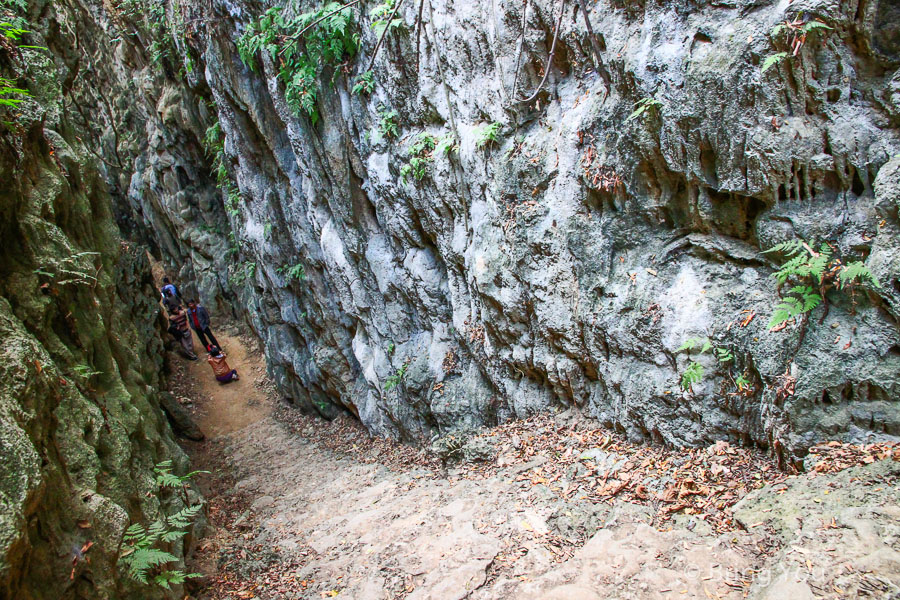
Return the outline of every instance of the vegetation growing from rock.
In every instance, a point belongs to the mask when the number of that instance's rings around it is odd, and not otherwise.
[[[827,243],[820,244],[818,250],[814,250],[811,244],[802,240],[792,240],[778,244],[763,253],[781,253],[787,260],[772,275],[778,282],[779,288],[789,282],[795,282],[775,308],[768,326],[770,330],[778,330],[797,317],[806,315],[822,303],[829,288],[848,289],[852,291],[860,285],[875,289],[881,287],[878,279],[862,261],[855,261],[845,264],[833,255],[833,248]]]
[[[118,561],[131,578],[140,583],[157,585],[165,589],[184,583],[187,579],[201,577],[196,573],[186,573],[182,568],[169,568],[174,563],[179,563],[180,559],[167,550],[168,546],[184,537],[203,508],[203,503],[190,504],[186,490],[194,476],[204,471],[193,471],[181,476],[173,474],[173,465],[171,459],[158,464],[154,469],[158,495],[170,490],[181,492],[185,507],[171,515],[158,514],[157,519],[147,526],[137,523],[130,525],[126,530],[123,538],[124,544]]]
[[[793,19],[787,19],[775,26],[768,34],[775,48],[786,48],[788,49],[767,56],[761,66],[761,73],[764,73],[772,67],[790,57],[796,57],[807,42],[807,38],[815,32],[830,32],[833,28],[818,20],[812,20],[804,21],[802,11]]]
[[[498,122],[493,122],[477,129],[475,142],[477,149],[484,149],[499,142],[499,134],[502,127],[502,124]]]
[[[289,106],[297,113],[305,113],[314,124],[319,120],[319,114],[316,102],[318,91],[318,80],[326,68],[333,68],[346,60],[353,58],[358,50],[359,36],[354,30],[355,23],[350,8],[342,10],[340,4],[333,2],[324,5],[317,9],[292,17],[287,16],[281,7],[270,8],[258,21],[249,24],[237,42],[238,53],[242,61],[254,71],[257,67],[257,55],[262,51],[267,52],[278,67],[278,73],[285,86],[285,98]]]
[[[430,164],[435,160],[433,155],[436,148],[437,138],[430,134],[423,132],[414,137],[407,150],[408,162],[401,167],[401,177],[404,184],[410,176],[417,181],[421,181],[427,175]]]
[[[382,105],[377,109],[378,120],[378,131],[383,138],[389,140],[397,138],[399,134],[399,125],[398,120],[399,114],[396,110],[390,109]]]

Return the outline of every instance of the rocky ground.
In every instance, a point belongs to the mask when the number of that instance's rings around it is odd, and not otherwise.
[[[240,336],[222,335],[243,378],[233,386],[219,387],[204,364],[175,362],[178,393],[210,435],[207,441],[190,445],[196,462],[214,473],[201,482],[209,498],[214,533],[198,545],[195,568],[206,574],[195,596],[208,599],[403,598],[415,599],[508,598],[778,598],[897,597],[900,592],[900,448],[885,446],[822,445],[807,461],[808,474],[784,474],[762,455],[722,443],[703,449],[672,451],[630,444],[569,412],[516,422],[479,434],[442,438],[428,452],[372,437],[349,416],[329,423],[303,416],[274,397],[257,351],[244,351]]]

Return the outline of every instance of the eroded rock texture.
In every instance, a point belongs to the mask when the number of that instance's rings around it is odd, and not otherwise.
[[[158,401],[163,367],[158,304],[145,249],[122,242],[113,217],[106,181],[98,172],[96,160],[66,117],[63,79],[57,80],[46,55],[36,52],[13,57],[17,71],[28,84],[35,98],[15,110],[15,121],[0,127],[0,324],[0,568],[0,598],[13,600],[139,599],[166,597],[161,589],[138,585],[124,577],[118,563],[124,530],[133,523],[147,524],[182,507],[181,494],[158,494],[153,467],[163,460],[173,460],[180,473],[187,469],[187,458],[177,445]],[[186,542],[182,540],[169,544],[171,552],[182,557]]]
[[[353,8],[362,51],[344,65],[319,74],[318,122],[290,110],[275,58],[261,53],[254,72],[239,60],[234,41],[269,5],[243,1],[169,2],[162,17],[83,0],[76,18],[113,41],[87,48],[108,112],[94,89],[82,90],[102,124],[103,151],[123,161],[106,167],[125,227],[151,241],[184,286],[218,309],[243,313],[264,341],[271,372],[283,392],[302,408],[330,416],[346,408],[373,432],[417,440],[455,428],[480,426],[562,405],[577,405],[635,439],[691,446],[719,439],[767,446],[788,459],[803,455],[811,441],[826,438],[862,439],[900,435],[900,280],[898,248],[900,177],[900,49],[895,2],[871,1],[586,2],[600,55],[596,57],[578,3],[425,0],[421,33],[415,25],[419,2],[402,3],[398,14],[406,26],[391,32],[375,62],[375,91],[370,97],[349,92],[376,45],[367,2]],[[780,295],[771,274],[780,258],[760,251],[794,238],[830,243],[842,261],[863,260],[882,282],[879,292],[831,290],[806,323],[770,333],[766,326]],[[801,14],[829,25],[809,34],[800,51],[762,74],[761,63],[776,51],[770,30]],[[229,178],[241,193],[233,215],[226,212],[200,138],[219,120]],[[678,385],[689,358],[677,349],[690,337],[707,337],[736,356],[729,366],[703,354],[704,379],[685,394]],[[459,153],[435,155],[422,180],[401,176],[414,135],[457,136]],[[545,87],[529,102],[519,102],[537,89],[562,9],[559,37]],[[396,110],[399,139],[384,139],[379,112]],[[476,144],[485,124],[501,123],[497,143]],[[629,120],[636,103],[652,96],[659,104]],[[738,395],[734,379],[743,372],[752,391]],[[151,57],[163,40],[171,49],[155,64]],[[295,264],[304,266],[305,281],[286,275]],[[79,69],[72,59],[59,68]]]

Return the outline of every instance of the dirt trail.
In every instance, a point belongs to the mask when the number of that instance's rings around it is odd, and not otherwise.
[[[175,383],[193,400],[193,413],[210,439],[188,446],[198,467],[216,472],[201,482],[210,504],[211,536],[200,542],[194,568],[210,575],[195,597],[212,600],[325,598],[437,600],[486,599],[584,600],[616,598],[787,598],[843,597],[852,590],[887,599],[900,592],[900,513],[895,502],[900,492],[900,462],[885,460],[832,475],[793,477],[749,495],[744,526],[717,533],[704,519],[685,514],[661,523],[653,503],[638,504],[612,497],[602,502],[575,497],[560,500],[551,483],[539,483],[562,457],[554,451],[522,451],[524,459],[507,463],[502,456],[479,468],[462,465],[443,470],[421,452],[383,440],[372,440],[350,418],[328,423],[303,416],[276,400],[264,375],[264,363],[258,351],[247,351],[241,336],[215,331],[243,379],[220,387],[207,364],[183,362]],[[586,439],[573,424],[550,417],[540,427],[576,446]],[[610,460],[626,462],[607,447]]]
[[[222,385],[214,378],[211,366],[206,362],[201,343],[194,332],[194,347],[200,359],[187,362],[188,376],[197,383],[200,392],[205,398],[204,402],[196,405],[193,416],[203,432],[209,437],[214,438],[234,432],[261,420],[271,414],[272,408],[266,393],[256,385],[260,373],[264,373],[264,366],[258,354],[249,355],[241,338],[223,331],[212,331],[226,354],[229,365],[238,371],[241,379]]]

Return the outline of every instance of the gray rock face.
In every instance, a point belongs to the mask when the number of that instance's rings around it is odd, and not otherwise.
[[[25,82],[33,97],[13,110],[2,109],[0,129],[0,379],[0,598],[22,600],[155,600],[185,596],[181,584],[168,591],[129,580],[119,562],[125,530],[134,523],[147,524],[183,508],[182,494],[159,491],[153,466],[170,459],[178,473],[187,472],[188,458],[177,444],[160,405],[159,390],[163,385],[163,346],[157,330],[159,305],[145,248],[123,241],[116,227],[108,187],[90,143],[93,129],[80,129],[74,116],[81,97],[64,74],[59,76],[45,50],[9,54],[9,41],[3,42],[0,75]],[[48,20],[46,30],[29,33],[28,45],[62,48]],[[192,536],[167,544],[166,551],[183,558]]]
[[[375,91],[370,97],[349,92],[376,44],[367,11],[354,10],[362,51],[342,69],[325,68],[319,79],[316,123],[291,111],[272,57],[260,54],[255,72],[239,60],[234,41],[269,5],[220,0],[167,6],[177,50],[161,70],[147,61],[151,31],[96,50],[98,73],[121,105],[109,114],[131,136],[109,146],[134,161],[108,174],[118,185],[123,224],[152,242],[171,268],[209,304],[245,315],[263,341],[274,381],[300,408],[329,416],[348,409],[375,433],[416,440],[563,406],[577,406],[635,439],[675,445],[702,445],[716,439],[766,446],[787,459],[800,458],[813,441],[825,438],[856,440],[900,436],[900,293],[898,197],[900,193],[900,53],[892,3],[784,2],[588,2],[603,67],[595,60],[583,15],[567,3],[546,85],[530,103],[518,102],[538,88],[560,7],[559,3],[428,0],[421,35],[416,30],[417,2],[401,5],[404,27],[391,33],[375,62]],[[806,322],[771,333],[766,326],[780,295],[771,274],[779,258],[760,251],[796,238],[830,244],[843,263],[862,260],[882,283],[877,293],[831,289]],[[217,119],[224,134],[224,164],[240,196],[233,214],[226,214],[201,149],[201,133]],[[761,63],[786,44],[771,29],[801,12],[830,26],[811,32],[799,52],[761,73]],[[459,151],[434,156],[421,180],[401,175],[414,135],[456,136]],[[677,351],[686,338],[706,338],[735,355],[731,363]],[[147,23],[94,8],[93,28],[145,27]],[[699,362],[706,375],[686,393],[678,385],[690,359]],[[379,108],[397,110],[398,140],[381,135]],[[500,123],[496,142],[478,144],[484,125]],[[659,102],[632,119],[636,103],[650,97]],[[179,79],[173,75],[188,57],[194,69]],[[286,276],[294,265],[303,265],[305,280]],[[751,383],[739,394],[734,380],[741,374]]]

